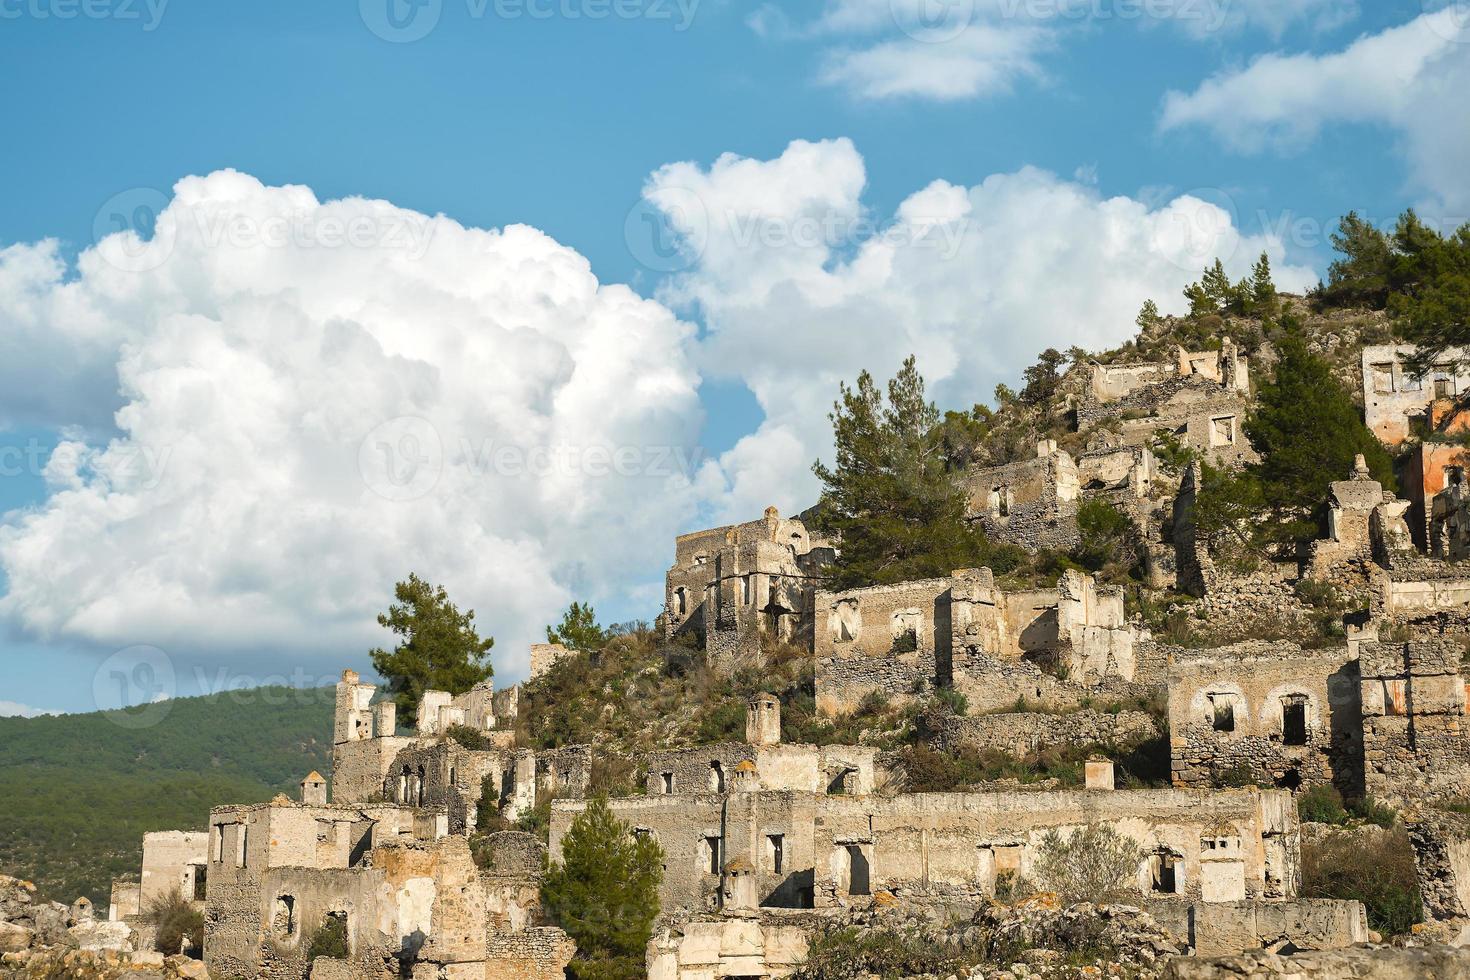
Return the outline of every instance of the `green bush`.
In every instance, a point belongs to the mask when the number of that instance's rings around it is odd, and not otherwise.
[[[898,654],[915,652],[918,648],[917,631],[911,628],[903,631],[894,637],[891,647],[892,652]]]
[[[934,691],[934,699],[943,704],[956,716],[965,716],[968,710],[968,702],[965,695],[951,687],[940,687]]]
[[[1064,904],[1112,900],[1137,900],[1135,877],[1145,852],[1134,841],[1105,824],[1092,824],[1077,829],[1065,836],[1055,829],[1049,830],[1039,843],[1032,872],[1035,885],[1043,890],[1056,893]]]
[[[491,738],[480,731],[467,725],[453,725],[448,727],[445,733],[447,737],[468,749],[481,751],[495,748],[495,744]]]
[[[348,958],[349,952],[346,917],[342,915],[328,914],[321,925],[313,932],[307,947],[307,964],[319,957],[325,957],[344,960]]]
[[[1302,847],[1303,897],[1359,900],[1365,904],[1370,926],[1387,936],[1407,933],[1412,925],[1422,919],[1422,904],[1413,849],[1405,829],[1399,828],[1381,834],[1339,833]]]
[[[204,923],[202,915],[194,905],[184,898],[180,890],[176,888],[171,892],[153,899],[145,909],[141,919],[155,930],[154,945],[155,951],[169,955],[180,953],[198,954],[202,948]]]
[[[1309,788],[1298,797],[1297,804],[1300,821],[1336,825],[1348,823],[1349,815],[1343,804],[1340,793],[1330,785],[1319,784]]]
[[[1093,498],[1083,502],[1076,511],[1080,542],[1075,553],[1077,560],[1091,572],[1100,572],[1109,567],[1117,567],[1127,572],[1132,570],[1138,559],[1135,530],[1132,521],[1114,506],[1103,499]]]
[[[811,944],[805,961],[792,980],[852,980],[871,975],[884,978],[926,975],[943,976],[961,971],[974,956],[967,958],[963,949],[952,943],[915,931],[847,928],[820,935]]]

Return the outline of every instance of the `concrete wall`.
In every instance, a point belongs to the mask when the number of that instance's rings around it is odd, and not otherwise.
[[[1466,682],[1461,672],[1461,646],[1451,638],[1400,643],[1363,643],[1359,645],[1366,790],[1376,797],[1395,801],[1432,796],[1437,793],[1461,793],[1470,771],[1470,740],[1465,727]]]
[[[205,832],[165,831],[144,834],[143,852],[139,894],[140,906],[145,908],[154,901],[166,897],[176,889],[188,900],[203,900],[206,884],[209,835]]]
[[[770,921],[705,918],[701,919],[683,919],[657,930],[649,943],[646,962],[648,980],[720,980],[727,977],[778,978],[792,975],[805,959],[809,944],[806,932],[799,926]]]

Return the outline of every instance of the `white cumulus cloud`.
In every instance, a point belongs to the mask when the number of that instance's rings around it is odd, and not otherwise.
[[[830,448],[829,411],[840,381],[851,381],[863,368],[885,378],[912,352],[942,405],[960,406],[989,399],[997,382],[1016,383],[1021,369],[1045,347],[1103,349],[1129,337],[1142,299],[1153,297],[1166,312],[1184,310],[1183,290],[1217,254],[1235,276],[1243,276],[1260,252],[1270,253],[1279,287],[1299,290],[1317,281],[1312,269],[1289,262],[1279,241],[1242,235],[1222,206],[1185,194],[1157,206],[1127,197],[1102,197],[1093,186],[1032,168],[992,176],[969,188],[939,180],[915,191],[890,216],[872,213],[862,202],[866,173],[862,158],[851,141],[794,142],[776,159],[761,161],[725,155],[706,168],[690,162],[666,166],[652,175],[648,199],[681,205],[670,221],[684,229],[700,259],[659,294],[670,306],[697,311],[707,324],[700,362],[707,373],[737,376],[749,386],[765,412],[764,422],[702,473],[702,493],[723,502],[723,517],[746,517],[773,503],[786,510],[812,503],[817,489],[807,467]]]
[[[599,284],[583,257],[528,226],[485,231],[360,198],[321,202],[304,186],[271,187],[229,171],[179,181],[150,242],[124,231],[85,251],[69,275],[51,242],[13,246],[0,254],[0,346],[29,353],[5,370],[26,377],[27,387],[0,400],[60,425],[115,414],[111,438],[71,437],[47,463],[48,498],[0,524],[0,565],[9,584],[0,613],[31,635],[119,647],[141,642],[190,653],[258,649],[352,653],[387,639],[372,620],[408,571],[442,584],[499,641],[494,655],[503,673],[524,669],[525,643],[572,597],[613,598],[666,563],[670,538],[687,525],[695,503],[687,476],[701,418],[689,325],[623,286]]]
[[[1327,54],[1266,54],[1242,69],[1221,72],[1190,92],[1169,92],[1164,101],[1159,126],[1166,131],[1195,126],[1206,130],[1232,150],[1244,153],[1299,150],[1313,141],[1326,126],[1349,124],[1381,126],[1396,134],[1413,184],[1462,219],[1470,213],[1470,184],[1464,177],[1470,154],[1470,103],[1463,95],[1470,87],[1470,31],[1462,9],[1449,8],[1427,13],[1406,24],[1360,38],[1342,50]]]

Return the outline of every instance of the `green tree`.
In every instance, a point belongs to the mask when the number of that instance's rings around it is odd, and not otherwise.
[[[563,616],[558,627],[547,626],[546,631],[548,642],[561,644],[571,650],[589,652],[601,649],[609,639],[609,633],[597,623],[595,612],[591,605],[573,601]]]
[[[1252,312],[1263,315],[1269,315],[1275,312],[1277,301],[1276,288],[1272,277],[1268,255],[1264,251],[1253,267],[1249,288],[1249,299]]]
[[[1036,406],[1048,402],[1056,393],[1060,384],[1058,369],[1066,360],[1066,356],[1053,348],[1048,348],[1040,355],[1036,364],[1025,369],[1023,373],[1026,383],[1019,395],[1019,401],[1029,406]]]
[[[1334,248],[1342,257],[1330,264],[1326,283],[1320,284],[1315,294],[1318,301],[1330,306],[1363,306],[1375,309],[1385,309],[1389,297],[1393,260],[1393,248],[1387,235],[1355,212],[1350,212],[1339,221],[1339,229],[1331,238]]]
[[[946,575],[954,570],[986,563],[987,543],[982,534],[965,520],[965,494],[948,472],[942,440],[936,436],[940,413],[924,396],[924,383],[911,356],[887,387],[887,404],[870,374],[862,372],[854,389],[845,385],[830,417],[834,425],[835,465],[830,468],[818,461],[812,468],[824,485],[821,513],[825,527],[841,535],[840,555],[829,571],[836,589]]]
[[[395,585],[396,603],[377,617],[379,624],[402,638],[391,653],[380,648],[370,652],[375,670],[388,681],[387,692],[392,694],[402,715],[413,716],[424,690],[444,690],[456,695],[493,676],[489,655],[495,639],[487,637],[482,640],[475,629],[473,610],[461,613],[449,599],[443,586],[434,587],[412,573],[407,581]]]
[[[1290,325],[1278,345],[1280,356],[1273,379],[1259,388],[1256,409],[1245,423],[1245,431],[1262,461],[1252,469],[1259,482],[1262,498],[1273,513],[1278,538],[1309,541],[1319,530],[1312,516],[1324,500],[1329,482],[1348,478],[1356,454],[1363,454],[1374,478],[1391,488],[1394,484],[1390,455],[1362,422],[1352,396],[1325,360],[1309,351],[1294,327]]]
[[[1156,303],[1150,298],[1145,301],[1135,321],[1136,325],[1142,330],[1146,330],[1158,324],[1161,320],[1161,315]]]
[[[593,799],[574,820],[561,842],[562,862],[548,866],[541,888],[543,908],[551,921],[569,933],[579,949],[567,972],[579,980],[633,980],[643,975],[645,950],[659,909],[658,892],[662,877],[663,851],[649,834],[636,835],[631,827],[615,818],[604,799]]]
[[[1077,828],[1064,837],[1057,829],[1049,830],[1039,842],[1033,870],[1036,885],[1044,890],[1056,893],[1063,903],[1100,902],[1111,900],[1135,901],[1139,893],[1134,878],[1145,854],[1135,841],[1105,824],[1093,824]]]

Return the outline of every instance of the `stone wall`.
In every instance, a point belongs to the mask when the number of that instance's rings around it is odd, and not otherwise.
[[[1177,654],[1169,676],[1169,724],[1173,781],[1176,786],[1207,787],[1228,783],[1255,782],[1293,787],[1314,783],[1333,783],[1347,796],[1361,795],[1363,783],[1362,719],[1358,707],[1359,672],[1346,647],[1323,651],[1305,651],[1290,642],[1254,641],[1216,649]]]
[[[648,945],[646,964],[648,980],[717,980],[728,977],[760,977],[774,980],[791,975],[805,959],[809,943],[806,930],[798,926],[776,921],[678,916],[655,931]]]
[[[1248,901],[1213,903],[1152,902],[1148,910],[1160,924],[1192,949],[1195,956],[1210,957],[1288,942],[1297,949],[1318,950],[1341,948],[1369,941],[1369,930],[1364,905],[1357,901],[1297,898],[1285,901]]]
[[[1434,920],[1452,920],[1470,917],[1470,815],[1431,810],[1427,811],[1412,811],[1407,815],[1406,826],[1415,853],[1418,881],[1426,915]]]
[[[1454,397],[1470,391],[1470,374],[1456,371],[1449,366],[1461,354],[1454,350],[1445,352],[1446,364],[1421,377],[1408,370],[1405,361],[1416,351],[1412,345],[1374,345],[1363,348],[1361,355],[1365,423],[1384,444],[1394,446],[1410,438],[1413,419],[1425,417],[1431,403],[1438,397]]]
[[[1392,800],[1431,797],[1440,794],[1461,794],[1470,771],[1470,749],[1465,724],[1466,684],[1461,672],[1462,646],[1451,638],[1400,643],[1365,642],[1359,645],[1366,790],[1375,797]]]
[[[1068,550],[1079,542],[1076,514],[1080,493],[1077,464],[1067,452],[1058,450],[1054,441],[1043,441],[1037,445],[1037,458],[993,467],[968,469],[962,472],[961,481],[967,497],[966,518],[980,524],[988,538],[1015,544],[1032,551],[1044,549]]]
[[[1135,743],[1157,735],[1158,727],[1154,717],[1143,712],[1125,711],[1114,714],[1088,709],[1068,713],[1008,712],[974,716],[931,716],[922,720],[934,747],[945,752],[996,750],[1019,756],[1050,746],[1122,745]]]

